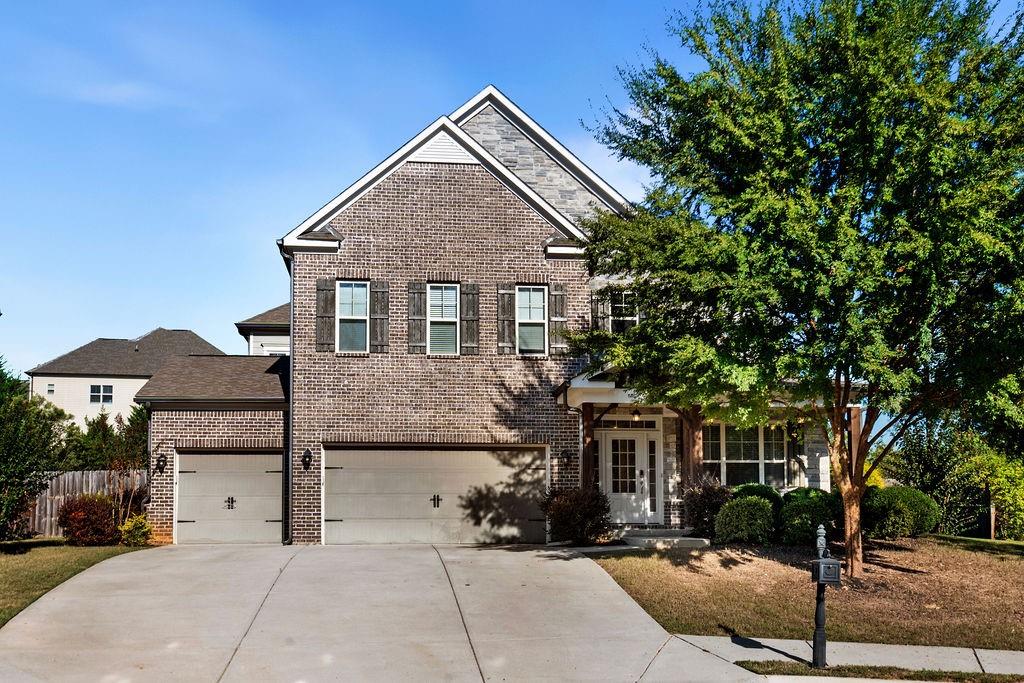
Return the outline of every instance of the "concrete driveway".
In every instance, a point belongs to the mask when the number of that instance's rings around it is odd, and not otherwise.
[[[648,678],[689,680],[743,678],[750,674],[669,636],[592,561],[569,552],[532,547],[378,546],[179,546],[154,549],[112,558],[80,574],[37,601],[0,630],[0,680],[76,680],[108,682],[155,680],[237,681],[392,680],[518,680],[543,678],[625,680]]]

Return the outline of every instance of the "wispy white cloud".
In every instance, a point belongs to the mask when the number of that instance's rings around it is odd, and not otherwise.
[[[580,159],[625,197],[632,201],[641,201],[646,193],[645,187],[651,183],[651,176],[646,169],[632,162],[617,159],[611,151],[590,136],[577,136],[568,140],[567,145]]]
[[[108,82],[87,82],[70,84],[64,92],[67,97],[83,102],[93,104],[120,107],[130,107],[147,108],[172,104],[174,99],[168,93],[153,85],[135,81],[110,81]]]

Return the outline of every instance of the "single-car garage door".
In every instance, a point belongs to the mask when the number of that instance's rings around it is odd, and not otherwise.
[[[326,543],[450,543],[543,542],[545,538],[544,518],[539,506],[545,487],[545,453],[540,448],[454,448],[447,450],[403,449],[329,449],[325,451],[324,494],[324,535]]]
[[[282,539],[282,454],[212,454],[178,454],[177,543],[280,543]]]

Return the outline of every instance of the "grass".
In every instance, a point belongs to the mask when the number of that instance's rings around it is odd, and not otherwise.
[[[815,669],[806,664],[789,661],[740,661],[735,664],[759,675],[796,675],[865,678],[887,680],[911,680],[945,682],[950,681],[961,682],[994,683],[1008,681],[1019,681],[1020,677],[1015,675],[966,672],[953,672],[903,669],[895,667],[879,666],[852,665],[829,667],[825,669]]]
[[[30,541],[0,542],[0,628],[38,598],[76,574],[101,561],[137,549],[120,546],[106,547],[73,547],[64,545],[59,539],[34,539]]]
[[[956,646],[1024,650],[1024,558],[1012,544],[969,543],[950,538],[925,538],[891,543],[868,543],[864,579],[827,591],[827,627],[830,640],[843,641]],[[814,557],[810,548],[713,546],[707,549],[681,549],[624,556],[607,554],[593,557],[654,619],[670,632],[699,635],[736,635],[758,638],[810,638],[813,630],[814,590],[809,578],[809,563]]]
[[[928,537],[938,542],[976,552],[983,552],[992,554],[1024,557],[1024,541],[993,540],[935,534]]]

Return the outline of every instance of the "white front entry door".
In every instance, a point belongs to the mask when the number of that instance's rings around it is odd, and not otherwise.
[[[595,435],[599,442],[601,460],[600,483],[610,502],[612,522],[622,524],[657,524],[663,522],[662,504],[663,494],[662,476],[661,435],[656,432],[626,432],[617,430],[610,432],[599,432]]]

